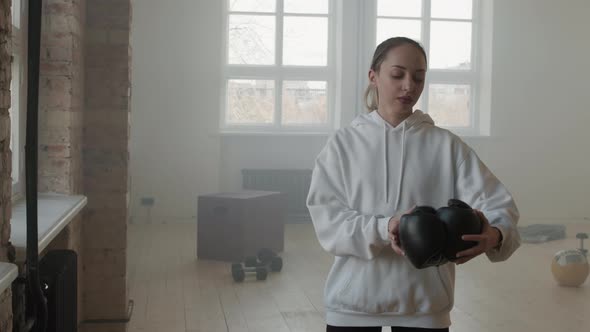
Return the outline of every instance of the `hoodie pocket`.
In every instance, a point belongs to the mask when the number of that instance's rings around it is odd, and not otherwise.
[[[326,305],[329,309],[339,311],[349,311],[373,314],[389,313],[402,314],[425,314],[442,312],[451,308],[452,304],[452,283],[451,276],[446,269],[439,270],[435,267],[424,269],[415,269],[404,257],[388,256],[380,256],[372,260],[366,260],[350,257],[344,261],[337,261],[327,281],[326,294]]]

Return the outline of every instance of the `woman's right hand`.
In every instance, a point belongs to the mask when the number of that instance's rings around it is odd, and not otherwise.
[[[391,242],[391,244],[390,242],[392,248],[396,253],[400,255],[405,256],[405,254],[401,248],[401,245],[399,239],[399,230],[400,218],[399,216],[395,216],[391,218],[390,219],[388,225],[389,238]]]
[[[416,207],[414,206],[402,214],[390,218],[388,225],[389,238],[391,241],[391,247],[396,253],[400,255],[405,256],[405,252],[402,250],[401,245],[399,238],[399,228],[401,216],[410,213]]]

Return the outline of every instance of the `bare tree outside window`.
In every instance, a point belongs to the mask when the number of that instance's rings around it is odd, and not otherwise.
[[[286,124],[321,124],[327,122],[327,97],[326,82],[316,81],[285,81],[283,87],[283,105],[282,122]]]
[[[429,87],[429,114],[438,125],[450,127],[466,127],[471,124],[470,109],[470,96],[471,90],[469,85],[432,84]]]
[[[227,122],[234,124],[269,124],[273,122],[274,104],[274,81],[248,80],[230,80],[228,83],[228,103]]]
[[[472,57],[472,38],[474,26],[473,17],[473,0],[377,0],[376,44],[380,43],[386,39],[397,36],[405,36],[416,40],[422,43],[429,55],[429,71],[425,89],[427,93],[423,94],[417,106],[431,115],[437,124],[447,127],[470,128],[474,122],[473,113],[474,85],[477,80],[477,72]]]
[[[275,4],[278,1],[252,0],[230,0],[228,14],[226,99],[224,122],[226,126],[250,126],[255,125],[278,129],[288,126],[296,126],[300,128],[307,126],[328,126],[330,120],[329,111],[328,90],[331,77],[327,68],[331,63],[328,50],[331,37],[329,33],[330,13],[328,0],[281,0],[283,11],[277,12]]]
[[[271,16],[239,15],[231,15],[229,22],[229,64],[260,65],[269,65],[274,64],[275,52],[275,18]]]

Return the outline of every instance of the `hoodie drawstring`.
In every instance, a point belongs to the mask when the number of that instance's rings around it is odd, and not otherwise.
[[[387,124],[383,123],[384,153],[383,152],[384,158],[384,170],[385,192],[385,199],[386,203],[389,203],[389,182],[388,175],[389,171],[388,162],[388,141],[387,128]]]
[[[399,168],[399,179],[398,184],[396,201],[394,206],[394,210],[397,211],[400,202],[402,181],[403,177],[404,170],[405,152],[405,144],[406,124],[405,120],[402,124],[401,154]],[[388,204],[389,202],[389,177],[388,154],[389,150],[388,145],[387,124],[384,123],[383,129],[384,141],[384,170],[385,192],[385,199]]]
[[[383,176],[385,184],[385,191],[384,195],[386,204],[389,204],[389,168],[388,164],[389,160],[388,156],[389,150],[389,139],[388,134],[389,128],[393,128],[382,118],[376,110],[369,113],[361,115],[353,120],[352,125],[355,128],[364,125],[382,125],[383,130],[382,134],[383,144],[384,171]],[[419,126],[423,124],[427,124],[434,125],[434,122],[430,116],[419,110],[415,110],[410,116],[402,122],[401,157],[399,167],[399,178],[397,190],[397,197],[395,202],[394,211],[398,210],[401,199],[401,188],[403,180],[405,157],[405,141],[406,131],[412,127]],[[373,138],[378,139],[378,129],[372,132],[372,133],[377,134],[377,136]]]
[[[397,195],[395,206],[395,211],[397,212],[399,206],[401,195],[401,189],[402,185],[404,168],[405,152],[405,140],[406,126],[406,122],[404,121],[402,125],[402,132],[401,151],[401,155],[399,167],[399,177]]]

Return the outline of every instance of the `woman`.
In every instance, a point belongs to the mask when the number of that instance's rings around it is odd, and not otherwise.
[[[492,262],[505,260],[518,248],[520,241],[516,228],[519,213],[509,192],[461,139],[447,130],[437,127],[428,115],[413,109],[423,90],[427,66],[426,54],[420,44],[408,38],[398,37],[386,40],[376,48],[369,73],[370,84],[365,95],[369,112],[358,116],[351,125],[335,132],[317,158],[307,202],[318,239],[323,248],[336,257],[326,282],[324,297],[326,313],[327,331],[381,331],[381,326],[392,326],[392,331],[448,331],[454,293],[455,264],[462,264],[484,252]],[[458,254],[459,259],[452,263],[421,269],[414,268],[404,255],[398,240],[399,217],[417,205],[444,207],[450,198],[460,199],[473,207],[484,224],[483,233],[476,235],[466,235],[462,239],[477,242],[477,246]]]

